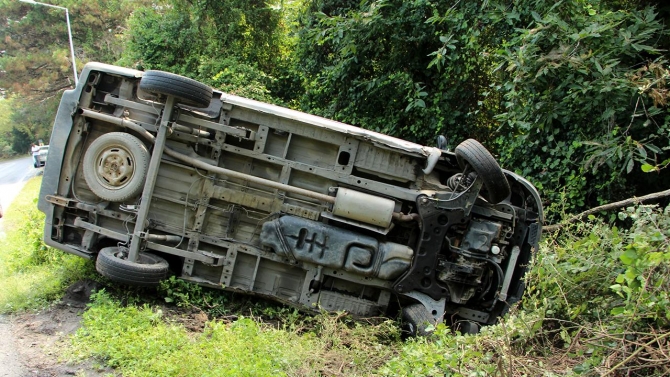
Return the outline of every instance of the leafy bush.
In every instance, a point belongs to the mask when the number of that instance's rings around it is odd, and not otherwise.
[[[653,375],[661,371],[670,361],[667,351],[667,338],[670,333],[670,311],[668,307],[670,295],[670,206],[664,210],[643,205],[626,209],[617,216],[620,227],[606,224],[592,217],[589,222],[577,225],[550,239],[540,252],[528,277],[528,291],[523,303],[523,310],[542,313],[544,319],[535,336],[522,343],[550,352],[568,353],[578,364],[572,365],[573,371],[581,373],[613,374],[615,370],[633,375]]]
[[[123,55],[118,64],[143,70],[150,69],[162,70],[192,77],[197,71],[199,60],[197,48],[198,44],[197,26],[193,24],[190,15],[186,12],[176,12],[170,7],[146,7],[135,10],[128,21],[129,30],[126,34],[127,40]]]
[[[639,206],[626,209],[618,214],[619,221],[631,223],[624,229],[608,225],[593,218],[591,222],[578,225],[566,231],[560,237],[551,239],[551,250],[538,254],[536,264],[527,278],[528,294],[524,304],[527,309],[542,306],[547,309],[547,315],[561,320],[572,321],[576,320],[595,321],[606,317],[623,328],[633,324],[636,329],[649,327],[670,328],[670,313],[668,309],[670,281],[670,206],[664,210],[650,206]]]
[[[302,15],[296,61],[303,73],[305,93],[299,103],[303,110],[424,144],[433,144],[437,134],[445,134],[455,143],[469,137],[477,138],[499,155],[503,166],[530,178],[543,193],[551,220],[557,219],[563,210],[571,213],[606,202],[662,190],[670,184],[670,175],[646,174],[641,171],[658,171],[670,161],[670,118],[667,111],[670,74],[667,56],[660,48],[668,32],[652,8],[636,9],[637,2],[555,1],[539,0],[464,2],[399,1],[395,0],[348,2],[321,0],[310,2]]]
[[[662,212],[649,207],[641,207],[630,209],[618,215],[621,220],[631,219],[634,223],[628,234],[628,243],[619,257],[621,264],[626,269],[617,275],[616,284],[609,287],[624,300],[622,304],[616,306],[611,312],[614,316],[630,323],[642,332],[647,328],[650,322],[656,327],[666,329],[670,328],[670,206]]]
[[[219,89],[224,92],[260,101],[275,103],[279,101],[272,96],[269,89],[277,80],[263,72],[255,66],[244,63],[233,57],[201,64],[200,69],[201,75],[209,78],[203,81]]]
[[[563,194],[568,212],[637,194],[644,194],[667,187],[667,179],[641,173],[640,165],[654,165],[668,157],[670,125],[666,107],[668,99],[667,81],[670,77],[667,62],[655,45],[668,34],[652,8],[626,11],[609,9],[606,4],[587,1],[521,1],[505,12],[506,22],[518,28],[495,54],[499,64],[496,69],[500,78],[493,88],[503,95],[503,106],[497,118],[501,122],[500,133],[496,140],[503,163],[532,178],[549,203],[558,203]]]
[[[292,43],[285,28],[282,12],[267,1],[208,1],[194,2],[179,0],[171,0],[161,7],[155,6],[140,8],[129,18],[129,30],[127,34],[127,45],[119,64],[145,70],[150,69],[164,70],[193,78],[226,92],[270,103],[279,103],[286,99],[290,100],[283,89],[294,92],[291,81],[295,81],[295,77],[286,77],[290,51],[287,47]]]
[[[492,113],[481,104],[487,100],[489,59],[483,54],[492,38],[488,20],[476,2],[463,2],[453,5],[443,2],[386,0],[382,1],[346,1],[313,1],[301,17],[304,28],[300,31],[297,52],[306,84],[306,91],[301,102],[304,110],[369,129],[425,144],[434,144],[436,135],[444,133],[454,140],[461,140],[469,136],[484,139],[489,132]]]

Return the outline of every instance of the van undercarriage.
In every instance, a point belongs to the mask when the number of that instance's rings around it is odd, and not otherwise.
[[[466,140],[452,151],[416,144],[311,115],[218,92],[196,81],[162,71],[138,71],[93,62],[85,66],[78,88],[64,93],[55,122],[38,205],[46,213],[45,242],[49,245],[95,261],[99,273],[120,283],[153,286],[170,274],[203,285],[263,296],[301,308],[349,312],[355,316],[402,315],[412,334],[424,334],[427,325],[443,320],[466,323],[471,328],[495,322],[524,292],[523,275],[540,239],[543,216],[539,193],[526,179],[500,168],[488,151],[474,139]]]

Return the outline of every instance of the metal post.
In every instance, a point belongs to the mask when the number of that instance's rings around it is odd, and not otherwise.
[[[75,87],[78,83],[78,79],[76,65],[71,29],[69,17],[69,12],[67,8],[50,4],[37,2],[32,0],[19,0],[19,1],[35,5],[41,5],[49,7],[58,9],[65,10],[66,14],[66,20],[68,32],[69,45],[71,54],[71,58],[72,62],[75,85]]]
[[[71,26],[70,25],[69,12],[67,8],[65,8],[66,16],[66,20],[68,31],[69,44],[70,48],[71,56],[75,86],[79,85],[78,84],[78,78],[77,74],[76,63],[72,38]]]
[[[139,208],[137,214],[136,222],[132,236],[128,257],[128,261],[137,262],[138,260],[139,252],[145,228],[145,223],[148,217],[149,209],[154,189],[160,163],[163,154],[169,121],[172,116],[173,108],[175,104],[175,98],[172,96],[168,96],[163,112],[160,124],[154,145],[153,151],[149,165]]]

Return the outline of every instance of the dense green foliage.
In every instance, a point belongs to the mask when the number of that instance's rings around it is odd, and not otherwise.
[[[152,6],[136,9],[129,21],[128,42],[120,64],[141,69],[155,69],[169,71],[193,78],[230,93],[268,102],[280,102],[285,96],[279,92],[271,92],[286,69],[285,58],[288,40],[284,35],[285,24],[280,11],[267,1],[202,1],[196,2],[173,0],[160,7]]]
[[[64,10],[8,0],[1,0],[0,7],[3,21],[0,25],[0,64],[2,71],[0,78],[0,88],[4,91],[15,93],[33,100],[40,100],[58,95],[62,90],[72,88],[74,83],[70,55],[67,27]],[[124,47],[124,37],[123,33],[126,28],[126,18],[135,8],[146,2],[140,1],[118,0],[112,1],[96,0],[92,1],[67,0],[54,2],[58,6],[66,7],[69,11],[73,43],[79,70],[83,63],[93,60],[111,63],[118,59]]]
[[[657,42],[668,35],[652,9],[618,11],[590,2],[539,2],[526,5],[522,4],[505,13],[508,22],[516,28],[516,33],[503,43],[498,54],[500,64],[495,70],[502,78],[495,87],[503,96],[503,108],[496,117],[501,123],[496,140],[503,162],[533,179],[550,203],[557,203],[564,197],[566,210],[571,211],[611,200],[663,190],[670,182],[657,176],[644,174],[639,167],[646,163],[654,164],[661,158],[667,158],[670,145],[670,119],[666,109],[668,94],[665,82],[670,78],[667,61],[656,47]]]
[[[670,269],[670,206],[664,212],[651,207],[641,206],[623,211],[617,215],[621,222],[629,224],[624,229],[606,225],[594,219],[590,224],[577,226],[567,231],[551,245],[553,253],[540,254],[537,261],[538,266],[529,279],[529,302],[535,303],[542,300],[550,315],[565,320],[581,318],[596,322],[599,318],[610,317],[611,324],[634,330],[642,331],[651,327],[670,328]]]
[[[65,15],[63,10],[9,0],[0,0],[0,88],[1,108],[12,107],[0,119],[0,157],[28,153],[31,143],[37,143],[41,138],[46,145],[49,140],[57,105],[62,91],[73,88],[74,82]],[[125,46],[126,19],[135,7],[147,2],[134,0],[94,1],[69,0],[54,2],[59,6],[68,7],[77,67],[79,71],[87,61],[116,62]]]
[[[670,206],[663,209],[647,206],[626,208],[617,215],[622,227],[607,225],[592,216],[589,222],[575,226],[550,239],[545,252],[540,253],[528,278],[529,289],[523,303],[523,311],[540,312],[544,319],[537,323],[534,342],[541,340],[543,345],[553,344],[539,353],[555,351],[557,347],[575,358],[574,372],[601,375],[613,369],[632,375],[661,375],[669,363],[667,338],[670,333]]]
[[[356,2],[311,1],[311,7],[303,16],[304,27],[301,31],[299,45],[300,64],[306,71],[306,92],[302,101],[303,109],[375,130],[422,143],[433,144],[437,135],[445,134],[456,143],[469,136],[484,140],[491,139],[493,120],[497,104],[489,99],[491,80],[490,71],[493,64],[489,51],[500,41],[502,35],[494,24],[488,8],[477,2],[442,2],[385,0]]]
[[[161,69],[191,77],[229,93],[288,106],[424,144],[433,144],[437,135],[447,135],[452,149],[462,140],[473,136],[499,156],[503,166],[527,176],[541,191],[551,219],[603,203],[662,190],[670,185],[670,176],[661,173],[670,162],[670,116],[667,112],[669,71],[667,22],[670,18],[670,7],[654,0],[564,0],[503,0],[446,2],[385,0],[370,1],[296,0],[215,1],[165,0],[152,2],[63,0],[70,10],[78,63],[95,60],[143,69]],[[5,0],[0,3],[6,23],[1,26],[0,89],[13,99],[14,114],[0,118],[2,154],[24,153],[26,144],[47,135],[56,101],[37,109],[26,97],[50,98],[71,85],[67,47],[61,11]]]
[[[659,48],[668,34],[654,10],[631,2],[561,1],[498,1],[446,3],[384,0],[356,2],[314,1],[304,16],[299,42],[299,63],[305,72],[305,94],[300,102],[304,110],[430,145],[437,135],[444,134],[455,143],[472,136],[499,153],[503,165],[530,178],[543,192],[551,217],[610,201],[661,190],[670,184],[669,178],[642,172],[642,166],[649,171],[670,158],[670,117],[667,111],[668,90],[665,83],[670,77],[666,55]]]

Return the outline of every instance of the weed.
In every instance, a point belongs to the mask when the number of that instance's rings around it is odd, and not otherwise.
[[[362,326],[349,327],[336,317],[324,315],[324,329],[318,333],[309,332],[301,335],[294,332],[275,329],[248,317],[239,317],[236,321],[228,323],[217,320],[209,321],[202,333],[189,333],[183,327],[167,320],[162,310],[157,307],[143,306],[124,306],[103,290],[92,296],[92,302],[83,317],[84,325],[75,335],[69,353],[70,357],[77,359],[95,356],[128,376],[244,376],[319,375],[321,371],[340,370],[349,375],[369,374],[373,367],[380,365],[388,355],[383,346],[374,343],[374,335],[360,336],[363,332],[373,331],[384,332],[389,331],[389,326],[373,327],[367,330]]]
[[[431,337],[401,341],[398,325],[389,319],[355,320],[344,313],[303,314],[294,308],[203,287],[175,278],[165,281],[157,291],[110,284],[105,291],[97,293],[84,316],[84,325],[73,338],[68,354],[75,359],[93,356],[127,376],[231,376],[408,375],[482,376],[487,375],[659,375],[668,372],[670,344],[670,207],[663,210],[647,206],[637,206],[621,211],[617,219],[622,228],[591,218],[544,240],[527,277],[527,295],[498,325],[486,327],[476,336],[455,334],[442,324]],[[4,312],[41,307],[58,298],[70,282],[95,274],[92,263],[45,246],[40,239],[44,219],[34,206],[40,179],[29,182],[13,206],[6,213],[5,253],[0,254],[0,311]],[[190,332],[164,312],[163,300],[180,308],[199,308],[215,319],[206,322],[201,332]]]
[[[208,288],[171,276],[169,279],[162,281],[159,287],[159,294],[162,295],[165,302],[182,308],[193,307],[206,312],[210,315],[217,317],[225,315],[227,312],[225,304],[229,301],[229,293],[223,291]]]
[[[66,288],[73,282],[94,275],[94,269],[91,262],[47,246],[42,242],[42,233],[44,226],[44,215],[36,209],[36,203],[41,181],[41,176],[30,180],[5,213],[3,218],[5,231],[3,251],[0,255],[0,313],[5,313],[29,309],[36,309],[47,305],[62,296]]]

